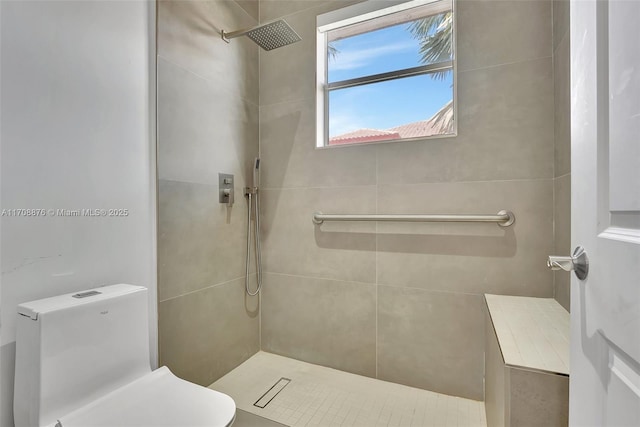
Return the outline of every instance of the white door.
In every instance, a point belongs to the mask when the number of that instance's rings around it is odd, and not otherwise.
[[[572,244],[584,246],[590,260],[590,271],[586,280],[580,281],[572,274],[571,316],[570,422],[571,426],[640,426],[640,0],[571,0],[571,11],[572,202]]]

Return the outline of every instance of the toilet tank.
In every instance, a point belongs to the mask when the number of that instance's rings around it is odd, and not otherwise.
[[[16,426],[53,426],[59,418],[120,387],[150,372],[148,324],[147,288],[124,284],[118,284],[26,303],[18,306],[14,400],[14,415]]]

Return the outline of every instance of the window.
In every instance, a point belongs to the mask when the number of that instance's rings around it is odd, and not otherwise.
[[[453,0],[437,0],[389,1],[372,0],[318,16],[317,23],[317,147],[450,136],[456,134],[455,99],[455,57]]]

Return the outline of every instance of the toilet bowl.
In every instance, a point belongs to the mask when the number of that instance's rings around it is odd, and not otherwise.
[[[18,308],[18,321],[16,347],[16,369],[14,395],[14,417],[16,426],[86,427],[99,426],[109,427],[196,426],[226,427],[234,423],[236,407],[232,397],[178,378],[166,367],[151,371],[149,359],[149,344],[146,287],[118,284],[22,304]]]
[[[171,373],[167,367],[162,367],[90,404],[58,419],[62,427],[125,426],[226,426],[232,423],[235,412],[235,403],[229,396],[180,379]]]

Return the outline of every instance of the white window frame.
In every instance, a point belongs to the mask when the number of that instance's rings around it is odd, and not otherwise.
[[[455,0],[370,0],[317,16],[316,23],[316,137],[316,145],[317,149],[348,147],[357,145],[454,137],[457,136],[457,57]],[[453,131],[448,134],[360,143],[329,145],[329,91],[332,90],[416,75],[423,75],[451,67],[453,74]],[[328,32],[346,26],[390,15],[429,4],[433,5],[434,11],[446,4],[446,10],[451,9],[453,16],[452,40],[454,56],[453,60],[356,78],[328,84]],[[445,62],[450,64],[443,67]]]

